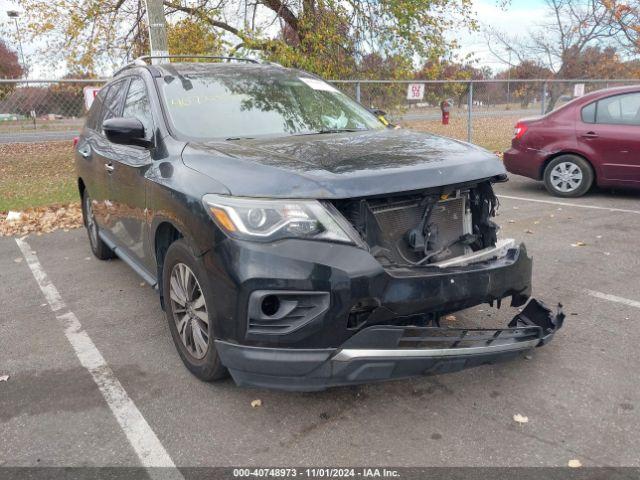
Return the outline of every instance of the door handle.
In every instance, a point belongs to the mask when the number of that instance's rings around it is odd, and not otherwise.
[[[599,136],[596,132],[590,131],[583,134],[582,137],[587,138],[598,138]]]
[[[91,146],[88,144],[86,144],[79,148],[78,147],[78,152],[82,157],[87,159],[91,157],[91,152],[92,154]]]
[[[104,166],[105,166],[105,170],[109,173],[111,173],[113,172],[115,168],[112,163],[105,163]]]

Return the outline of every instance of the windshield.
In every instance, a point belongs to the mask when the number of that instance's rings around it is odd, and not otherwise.
[[[311,77],[278,74],[256,70],[239,70],[225,71],[221,69],[215,72],[167,75],[159,79],[170,120],[177,132],[188,137],[199,139],[224,138],[228,139],[264,136],[322,133],[341,131],[380,129],[385,127],[369,111],[324,81]]]

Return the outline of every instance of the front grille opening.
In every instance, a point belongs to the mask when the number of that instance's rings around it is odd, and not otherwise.
[[[497,226],[489,219],[495,215],[497,201],[489,182],[462,188],[444,188],[419,194],[334,201],[334,205],[352,225],[369,247],[371,253],[385,267],[425,266],[454,258],[485,248],[495,246]]]

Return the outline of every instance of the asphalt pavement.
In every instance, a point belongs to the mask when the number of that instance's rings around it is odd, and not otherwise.
[[[189,374],[178,357],[155,292],[120,260],[102,262],[92,257],[84,230],[27,237],[24,241],[37,260],[41,272],[13,238],[0,238],[0,376],[9,375],[8,381],[0,382],[0,466],[133,466],[154,464],[136,448],[138,425],[122,418],[121,411],[141,413],[143,442],[154,438],[176,466],[339,466],[563,466],[576,459],[586,466],[640,466],[640,394],[638,345],[640,341],[640,295],[638,237],[640,226],[640,193],[602,192],[567,201],[548,196],[537,182],[517,178],[497,188],[502,203],[497,221],[503,226],[502,235],[524,240],[534,260],[534,295],[550,303],[563,302],[567,321],[552,343],[511,362],[445,375],[336,389],[318,393],[288,393],[236,387],[231,380],[206,385]],[[498,311],[484,304],[459,315],[480,325],[506,322],[516,312],[504,307]],[[52,311],[52,291],[57,292],[65,307]],[[515,423],[515,413],[528,417],[527,423]],[[262,405],[252,409],[251,401],[261,399]],[[97,351],[103,362],[91,364]]]

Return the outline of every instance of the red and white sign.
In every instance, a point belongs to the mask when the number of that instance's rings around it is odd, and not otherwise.
[[[87,111],[89,110],[96,96],[102,87],[88,86],[87,86],[83,89],[85,105]]]
[[[425,84],[419,83],[412,83],[408,84],[407,95],[407,100],[423,100],[425,88]]]

